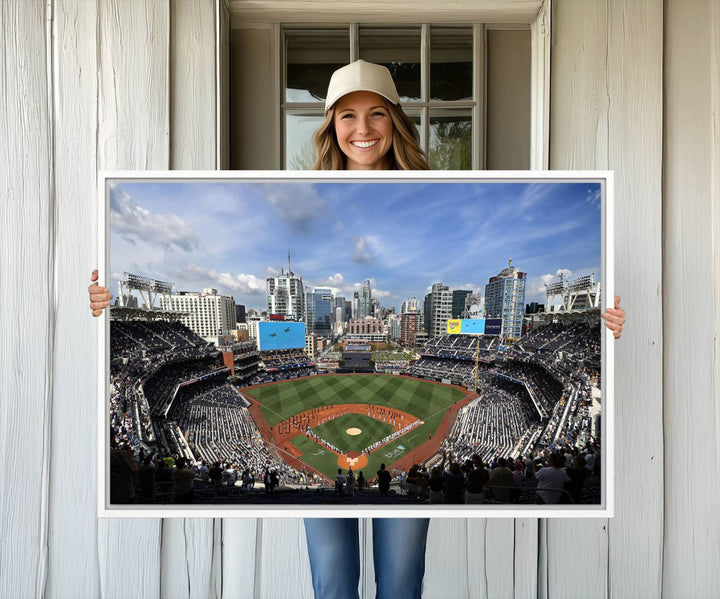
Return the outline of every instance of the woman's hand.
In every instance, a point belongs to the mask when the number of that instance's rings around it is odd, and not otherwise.
[[[621,336],[625,319],[626,313],[620,306],[620,297],[616,295],[614,298],[614,308],[608,308],[601,316],[605,321],[606,327],[612,331],[615,339],[619,339]]]
[[[108,288],[99,286],[97,283],[98,277],[98,270],[96,268],[92,273],[91,278],[92,284],[88,288],[90,302],[90,306],[93,316],[97,317],[101,315],[104,309],[110,305],[110,301],[113,297]]]

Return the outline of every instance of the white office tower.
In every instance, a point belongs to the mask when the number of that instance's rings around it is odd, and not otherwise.
[[[192,292],[182,291],[172,295],[165,295],[160,297],[160,304],[163,311],[182,312],[181,322],[204,339],[215,342],[218,336],[228,333],[236,328],[235,302],[231,295],[218,295],[217,289],[207,288],[200,292]]]
[[[277,314],[286,316],[295,321],[303,321],[305,312],[305,293],[302,278],[296,275],[288,269],[287,273],[281,269],[281,275],[274,277],[269,277],[266,279],[267,287],[267,298],[268,314],[273,315]]]
[[[430,321],[429,333],[432,338],[446,334],[447,330],[447,320],[452,317],[452,306],[453,294],[449,287],[440,283],[432,284],[431,293],[431,298]]]

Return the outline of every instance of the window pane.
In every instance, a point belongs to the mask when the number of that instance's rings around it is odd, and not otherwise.
[[[359,57],[364,60],[386,66],[390,71],[392,75],[402,102],[421,100],[421,53],[420,49],[421,31],[419,27],[411,28],[383,29],[359,28]]]
[[[311,170],[315,161],[314,147],[312,143],[312,135],[323,120],[323,114],[310,112],[298,113],[286,113],[285,124],[285,137],[286,141],[285,152],[285,170]]]
[[[404,108],[404,112],[409,116],[414,123],[416,127],[420,140],[420,144],[421,148],[425,148],[426,146],[423,134],[423,130],[421,124],[421,116],[420,109],[411,109]]]
[[[472,165],[472,137],[471,112],[466,109],[455,110],[451,109],[435,109],[430,111],[430,119],[429,123],[430,137],[428,153],[428,160],[432,170],[470,170]]]
[[[350,62],[349,32],[348,28],[338,30],[308,31],[288,31],[285,36],[286,50],[286,88],[284,96],[286,102],[305,102],[324,101],[331,75],[338,68]]]
[[[432,27],[430,38],[430,100],[448,101],[463,100],[472,100],[473,94],[473,41],[472,28],[438,28]]]

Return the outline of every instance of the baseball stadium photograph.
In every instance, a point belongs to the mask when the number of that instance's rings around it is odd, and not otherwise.
[[[261,177],[163,176],[109,174],[101,181],[107,221],[107,284],[112,294],[104,336],[107,359],[99,431],[103,477],[99,498],[109,514],[132,514],[134,510],[246,511],[250,509],[332,510],[337,509],[430,510],[559,510],[598,511],[606,506],[608,466],[605,459],[603,411],[607,409],[602,344],[606,290],[603,222],[607,180],[580,174],[566,177],[334,178],[299,176]]]

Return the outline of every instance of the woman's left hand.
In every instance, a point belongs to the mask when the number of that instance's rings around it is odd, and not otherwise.
[[[606,327],[612,331],[615,338],[619,339],[621,336],[626,315],[625,310],[620,307],[620,297],[616,295],[614,298],[614,308],[609,308],[601,315],[605,322]]]

